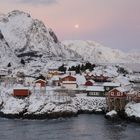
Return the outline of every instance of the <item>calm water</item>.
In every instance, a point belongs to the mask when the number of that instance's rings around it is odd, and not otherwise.
[[[0,119],[0,140],[140,140],[140,126],[139,124],[131,123],[129,124],[124,122],[118,123],[113,123],[105,119],[104,116],[100,115],[80,115],[77,117],[67,119],[49,120],[38,121],[20,120],[14,120]]]

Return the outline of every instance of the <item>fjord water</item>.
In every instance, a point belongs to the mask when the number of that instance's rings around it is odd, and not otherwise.
[[[65,119],[45,120],[14,120],[4,119],[0,118],[0,140],[139,140],[140,138],[140,125],[135,123],[119,122],[114,123],[105,119],[103,115],[93,115],[95,114],[89,115],[85,114],[83,115],[79,115],[78,117],[74,117]]]

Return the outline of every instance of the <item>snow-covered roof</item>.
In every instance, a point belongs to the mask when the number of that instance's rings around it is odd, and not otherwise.
[[[46,81],[42,79],[38,79],[36,80],[35,81],[35,82],[42,81],[46,83]]]
[[[90,81],[91,83],[95,83],[95,81],[93,80],[87,80],[86,82]]]
[[[123,87],[120,87],[116,88],[118,91],[123,92],[128,92],[129,90],[127,88]]]
[[[61,83],[66,84],[77,84],[76,81],[64,81]]]
[[[62,79],[69,76],[76,78],[77,77],[73,75],[63,74],[65,75],[61,75],[61,79]]]
[[[100,91],[104,92],[104,90],[105,92],[104,87],[100,86],[88,86],[86,89],[86,91]]]
[[[125,85],[130,85],[132,83],[130,83],[128,78],[121,75],[119,76],[112,81],[122,84],[121,85],[127,86]]]
[[[13,89],[15,90],[18,89],[18,90],[21,89],[19,90],[23,89],[27,89],[28,91],[29,88],[19,84],[20,85],[15,85]]]
[[[103,86],[115,87],[119,87],[120,85],[120,83],[107,82],[103,83]]]
[[[86,87],[84,86],[78,86],[77,90],[86,90]]]

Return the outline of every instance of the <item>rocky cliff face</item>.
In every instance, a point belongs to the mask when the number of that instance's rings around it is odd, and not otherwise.
[[[1,15],[0,18],[0,33],[1,51],[1,55],[6,54],[8,60],[8,56],[15,57],[20,60],[20,59],[24,59],[25,61],[29,63],[34,60],[34,61],[45,62],[46,59],[66,59],[71,58],[69,59],[76,58],[77,56],[81,57],[78,54],[73,51],[66,48],[62,45],[55,34],[51,28],[47,27],[40,21],[36,19],[30,18],[32,17],[28,14],[20,11],[13,11],[5,15]],[[7,52],[3,52],[5,47],[7,47]],[[16,58],[10,58],[10,60],[15,61]],[[2,56],[0,61],[2,61],[3,57]]]

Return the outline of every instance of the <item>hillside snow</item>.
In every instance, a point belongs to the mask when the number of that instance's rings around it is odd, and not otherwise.
[[[7,58],[8,64],[11,60],[15,62],[16,56],[18,60],[23,59],[28,63],[35,61],[37,62],[35,63],[46,63],[48,59],[49,60],[55,60],[76,59],[77,57],[81,58],[78,54],[62,45],[55,34],[51,28],[47,27],[40,21],[36,19],[34,19],[27,13],[21,12],[23,11],[18,11],[16,10],[4,15],[0,15],[0,42],[1,52],[2,54],[6,54]],[[5,46],[7,51],[5,53]],[[13,55],[13,58],[9,57]],[[2,64],[2,58],[0,61],[1,61]],[[5,61],[4,64],[6,63]]]
[[[77,40],[73,41],[69,40],[71,41],[63,41],[63,43],[67,48],[71,49],[76,52],[84,58],[84,60],[99,63],[130,63],[139,62],[140,64],[140,54],[136,53],[125,53],[119,50],[110,48],[108,47],[102,46],[101,44],[97,43],[94,41],[85,41]]]

